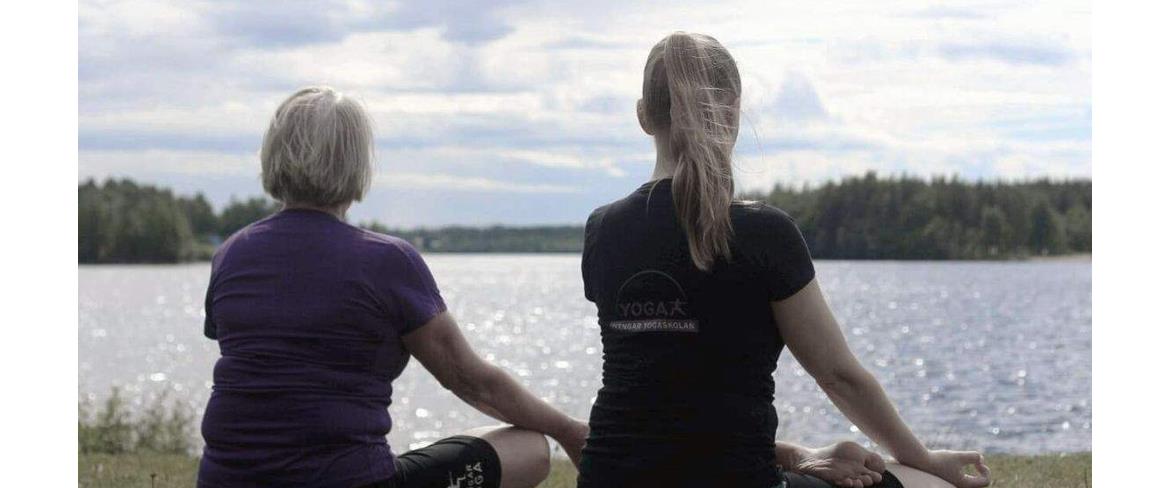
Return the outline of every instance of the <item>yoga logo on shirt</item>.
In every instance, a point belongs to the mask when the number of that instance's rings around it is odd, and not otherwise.
[[[690,317],[688,308],[689,304],[683,287],[667,273],[656,270],[643,270],[633,275],[624,282],[617,293],[616,312],[617,319],[612,321],[607,325],[613,330],[623,332],[698,332],[698,321]]]

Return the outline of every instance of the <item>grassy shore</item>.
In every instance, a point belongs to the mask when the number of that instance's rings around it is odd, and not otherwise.
[[[198,459],[189,456],[176,454],[128,454],[79,454],[79,487],[108,488],[141,487],[165,488],[194,486]],[[1066,455],[1027,456],[992,455],[987,458],[993,471],[995,487],[1042,488],[1066,488],[1091,487],[1091,452]],[[556,461],[549,477],[540,486],[544,488],[575,488],[576,470],[566,461]]]
[[[177,401],[169,401],[166,395],[154,397],[138,415],[131,415],[126,401],[116,388],[100,407],[87,403],[79,404],[78,429],[78,470],[80,487],[109,488],[140,487],[147,488],[190,487],[195,485],[198,459],[190,454],[196,452],[194,413]],[[988,457],[996,487],[1042,488],[1091,488],[1091,452],[1063,455],[1027,456],[993,455]],[[554,463],[551,474],[540,486],[544,488],[575,488],[576,471],[567,460],[559,460]]]

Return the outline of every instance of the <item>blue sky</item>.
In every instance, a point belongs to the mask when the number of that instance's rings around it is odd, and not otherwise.
[[[651,140],[640,131],[633,115],[647,51],[674,29],[701,32],[718,37],[736,56],[744,82],[743,121],[736,161],[738,187],[760,190],[776,183],[815,183],[874,170],[881,174],[956,175],[970,179],[1091,176],[1090,4],[1086,1],[1016,1],[988,2],[866,1],[576,2],[443,0],[400,2],[352,2],[82,1],[79,5],[79,178],[121,176],[168,186],[182,193],[201,191],[220,206],[230,198],[261,194],[257,150],[269,116],[282,99],[302,85],[329,84],[362,100],[376,123],[378,172],[371,195],[351,211],[352,220],[376,219],[397,226],[580,223],[592,208],[624,195],[648,178],[654,157]]]

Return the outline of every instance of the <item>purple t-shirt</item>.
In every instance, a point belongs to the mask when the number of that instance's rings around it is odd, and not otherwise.
[[[351,487],[387,479],[394,473],[393,456],[385,437],[390,430],[391,381],[401,374],[409,359],[401,338],[446,309],[433,278],[418,252],[403,240],[354,227],[329,214],[311,210],[285,210],[242,229],[223,244],[214,256],[206,304],[205,335],[219,342],[221,357],[214,367],[214,385],[202,424],[205,447],[199,471],[199,486],[282,486]]]

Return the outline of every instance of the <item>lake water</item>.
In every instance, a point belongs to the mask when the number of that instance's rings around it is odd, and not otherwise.
[[[817,261],[818,277],[854,352],[878,378],[913,429],[932,446],[985,449],[990,452],[1035,453],[1091,450],[1091,264],[1087,261],[1002,262],[869,262]],[[601,355],[594,305],[583,298],[578,256],[571,255],[427,255],[428,260],[447,301],[474,347],[491,361],[508,369],[534,392],[575,416],[586,418],[600,381]],[[202,337],[202,303],[210,266],[205,263],[168,266],[80,266],[79,271],[79,395],[82,402],[100,402],[114,386],[121,387],[136,408],[164,390],[201,414],[209,393],[212,367],[219,354],[215,343]],[[418,446],[474,426],[495,422],[458,401],[413,361],[396,383],[391,413],[396,424],[388,439],[396,451]],[[784,353],[776,372],[780,438],[812,444],[861,437],[788,353]]]

